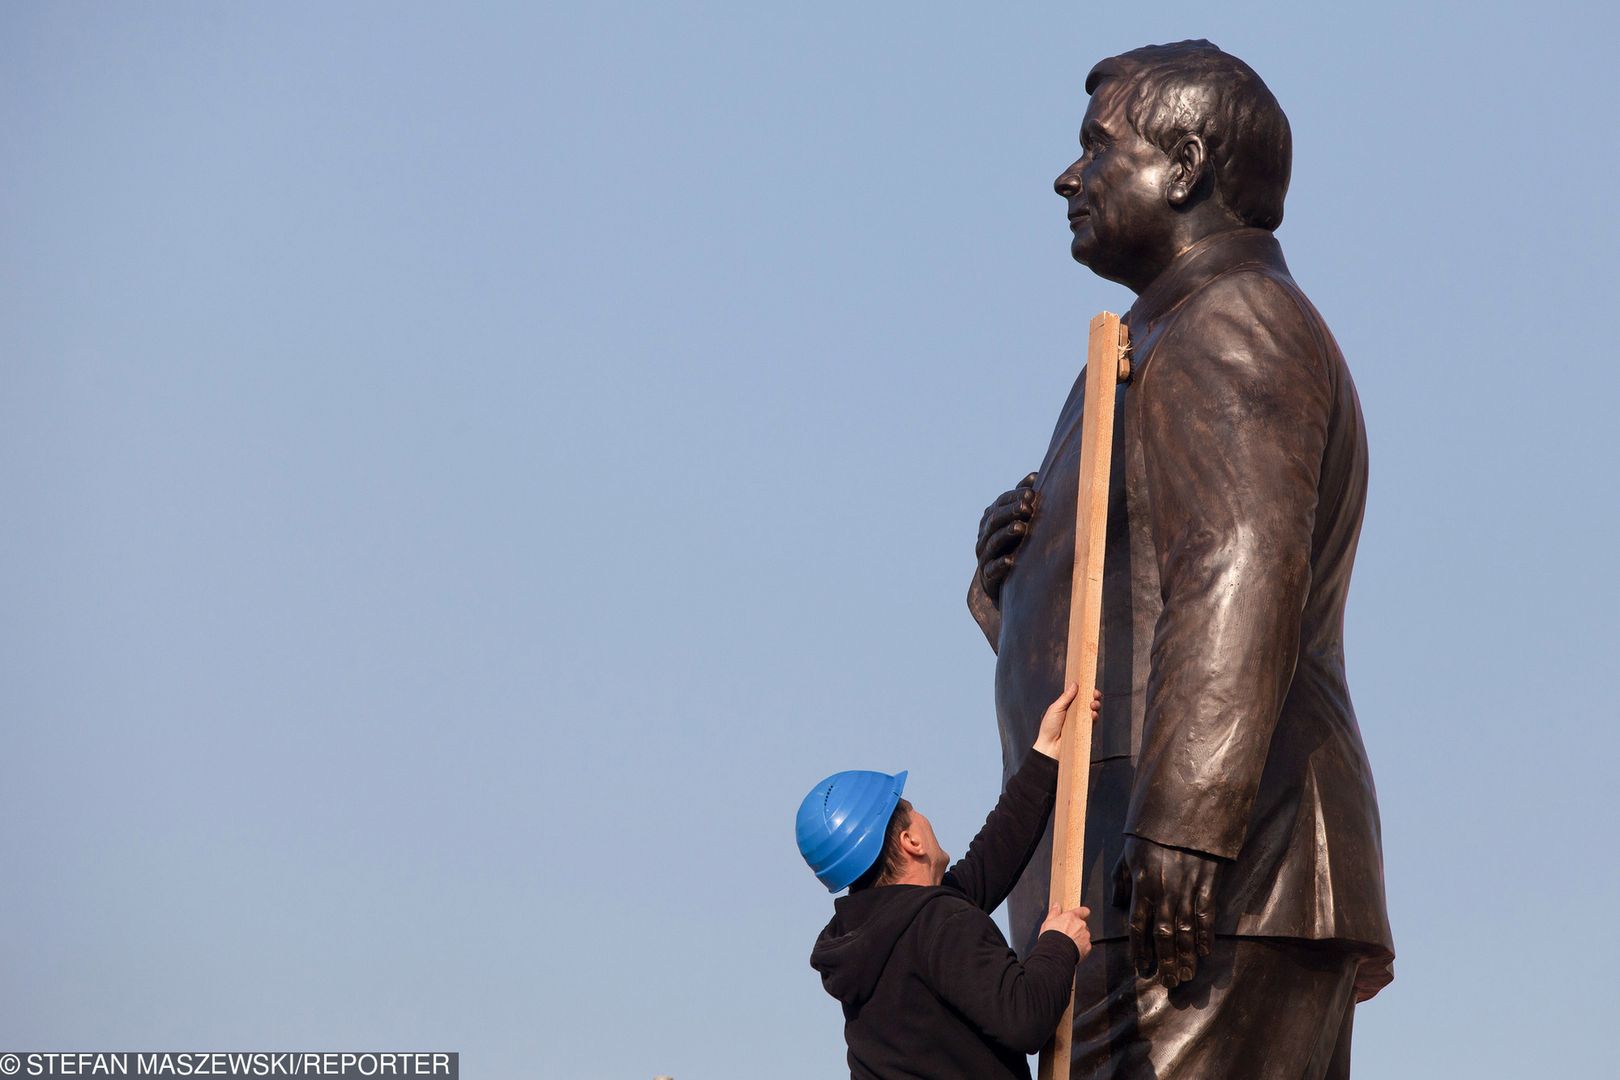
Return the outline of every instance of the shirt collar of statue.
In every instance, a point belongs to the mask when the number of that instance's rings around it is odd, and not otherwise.
[[[1252,227],[1241,227],[1204,237],[1179,255],[1140,295],[1123,320],[1140,336],[1155,322],[1171,311],[1199,288],[1220,275],[1244,265],[1256,265],[1288,272],[1280,246],[1271,231]]]

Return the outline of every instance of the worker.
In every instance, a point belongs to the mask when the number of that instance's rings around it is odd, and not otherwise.
[[[991,919],[1039,845],[1055,802],[1061,732],[1078,687],[1071,684],[1045,712],[1033,747],[961,860],[951,868],[928,819],[901,796],[907,773],[841,772],[814,786],[799,807],[796,826],[800,852],[829,892],[848,890],[814,946],[810,963],[844,1011],[848,1063],[853,1080],[887,1080],[892,1077],[977,1080],[1030,1077],[1027,1055],[1038,1052],[1052,1036],[1071,997],[1076,965],[1089,951],[1088,908],[1051,908],[1032,951],[1021,962]],[[1093,695],[1093,720],[1100,706],[1100,695]]]

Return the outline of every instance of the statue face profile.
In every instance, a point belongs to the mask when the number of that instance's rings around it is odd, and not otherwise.
[[[1173,213],[1166,196],[1169,156],[1138,133],[1128,121],[1125,108],[1129,84],[1123,79],[1109,79],[1101,85],[1089,104],[1079,133],[1083,155],[1068,167],[1053,186],[1067,200],[1073,258],[1103,277],[1132,287],[1144,267],[1164,261],[1163,250],[1170,238]]]
[[[1102,277],[1124,284],[1139,293],[1185,249],[1210,234],[1249,226],[1273,231],[1281,221],[1291,165],[1291,135],[1286,116],[1259,76],[1243,62],[1204,40],[1141,48],[1103,61],[1092,69],[1084,85],[1091,98],[1080,129],[1083,155],[1062,172],[1053,187],[1067,203],[1073,257]]]

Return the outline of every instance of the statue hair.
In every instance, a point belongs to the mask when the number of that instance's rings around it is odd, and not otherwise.
[[[1281,224],[1291,169],[1291,132],[1285,113],[1259,76],[1244,62],[1203,39],[1138,48],[1097,63],[1086,77],[1085,92],[1091,95],[1104,80],[1119,79],[1125,82],[1127,121],[1140,136],[1169,154],[1183,135],[1198,134],[1206,144],[1214,174],[1216,198],[1244,224],[1273,231]]]

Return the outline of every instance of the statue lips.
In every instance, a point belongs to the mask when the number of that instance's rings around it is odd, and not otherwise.
[[[1071,231],[1076,230],[1089,219],[1089,211],[1083,209],[1077,211],[1071,212],[1068,216]]]

